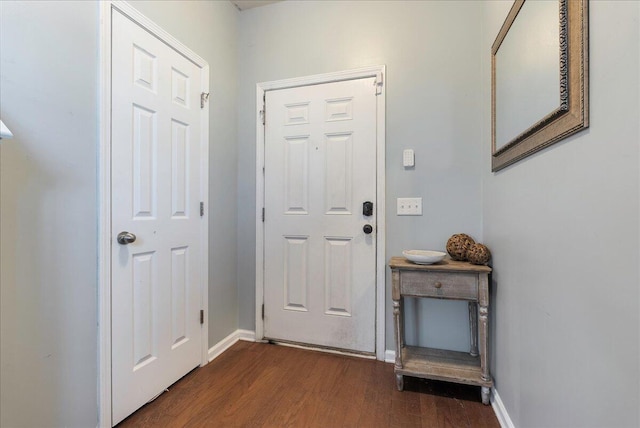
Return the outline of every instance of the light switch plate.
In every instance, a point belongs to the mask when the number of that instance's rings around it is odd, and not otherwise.
[[[422,198],[397,198],[397,215],[414,216],[422,216]]]

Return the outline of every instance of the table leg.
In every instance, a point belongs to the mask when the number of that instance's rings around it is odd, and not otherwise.
[[[401,374],[396,374],[396,384],[398,391],[403,391],[404,383],[403,375]]]
[[[393,302],[393,311],[395,331],[395,343],[396,347],[395,360],[395,367],[401,369],[402,367],[401,353],[402,349],[402,333],[400,315],[400,302],[395,300]]]
[[[479,337],[481,372],[481,378],[486,381],[490,381],[491,377],[489,373],[489,354],[487,341],[488,335],[488,308],[489,304],[488,285],[488,279],[487,275],[480,275],[479,294]]]
[[[478,356],[478,314],[477,303],[470,301],[468,304],[469,317],[470,335],[470,355],[476,357],[474,356]]]
[[[400,345],[402,349],[405,345],[405,339],[404,335],[405,327],[405,318],[403,314],[405,313],[405,302],[404,298],[401,297],[399,302],[400,304],[400,317],[399,315],[400,323]]]
[[[485,405],[489,405],[490,403],[490,388],[488,387],[482,387],[481,390],[481,395],[482,403]]]
[[[401,309],[401,303],[402,299],[400,293],[399,285],[400,279],[398,270],[392,270],[392,301],[393,307],[394,327],[395,345],[396,349],[395,354],[395,363],[394,367],[396,372],[396,384],[399,391],[403,391],[403,376],[396,371],[403,369],[402,359],[403,335],[403,323]]]
[[[394,318],[396,346],[395,361],[395,370],[402,369],[402,357],[401,359],[402,351],[402,330],[401,325],[402,323],[400,309],[400,301],[394,300],[393,303],[393,312]],[[396,373],[396,379],[397,389],[402,392],[403,389],[403,375]]]

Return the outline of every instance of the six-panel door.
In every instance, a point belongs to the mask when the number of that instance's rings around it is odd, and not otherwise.
[[[264,301],[265,305],[264,336],[268,338],[369,353],[375,352],[376,142],[376,101],[374,77],[271,91],[266,92],[265,153],[265,180]],[[367,216],[363,209],[364,202],[373,202],[373,216]],[[373,232],[368,234],[362,228],[371,224]]]
[[[117,423],[199,364],[201,355],[200,294],[202,259],[201,217],[199,209],[201,190],[201,126],[200,105],[201,69],[164,43],[119,13],[114,12],[112,38],[112,281],[112,390],[113,424]],[[115,236],[124,230],[136,236],[135,242],[119,245]]]

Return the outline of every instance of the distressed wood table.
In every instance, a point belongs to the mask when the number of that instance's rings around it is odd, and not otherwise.
[[[489,404],[490,388],[494,385],[489,370],[488,334],[489,284],[488,278],[491,268],[453,260],[447,257],[440,263],[429,265],[418,265],[408,261],[403,257],[392,257],[389,263],[392,273],[392,292],[395,340],[395,371],[398,390],[402,391],[404,386],[403,376],[409,376],[481,386],[481,396],[483,404]],[[403,296],[423,298],[452,299],[468,301],[470,333],[470,353],[404,345]]]

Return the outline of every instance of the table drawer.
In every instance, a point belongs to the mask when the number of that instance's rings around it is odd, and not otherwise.
[[[403,271],[400,275],[400,294],[422,297],[429,297],[471,300],[477,300],[478,294],[478,275],[473,273],[447,273],[433,272]]]

